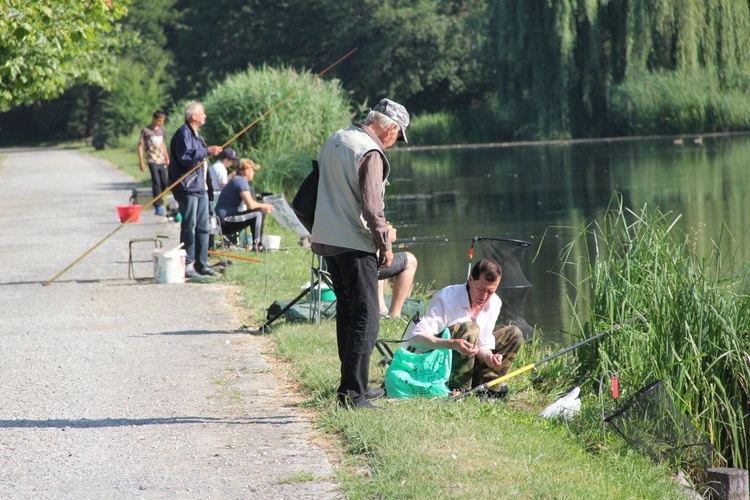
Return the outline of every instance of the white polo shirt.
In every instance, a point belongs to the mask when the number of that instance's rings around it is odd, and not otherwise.
[[[425,316],[416,326],[412,332],[406,334],[405,339],[410,339],[418,334],[431,335],[437,335],[446,327],[450,327],[456,324],[472,321],[469,294],[466,283],[447,286],[434,295],[431,301],[430,306]],[[476,321],[480,331],[476,347],[491,350],[495,348],[495,339],[493,333],[502,305],[502,301],[496,294],[492,294],[490,298],[484,305],[477,316]]]

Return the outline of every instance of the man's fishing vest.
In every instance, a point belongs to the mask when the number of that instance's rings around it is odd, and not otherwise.
[[[363,156],[370,151],[378,151],[383,161],[384,184],[390,172],[390,165],[381,148],[364,130],[354,125],[336,132],[328,139],[319,152],[318,159],[320,174],[315,219],[312,234],[314,242],[373,253],[377,250],[362,215],[358,165]]]

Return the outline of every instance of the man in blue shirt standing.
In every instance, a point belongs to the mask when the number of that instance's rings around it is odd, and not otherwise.
[[[180,239],[186,252],[186,278],[197,275],[213,275],[217,274],[208,266],[209,214],[208,197],[206,177],[208,172],[207,157],[219,155],[223,149],[217,145],[208,146],[198,132],[200,127],[205,123],[206,115],[202,104],[198,102],[191,102],[186,105],[184,116],[186,122],[176,131],[171,140],[170,147],[169,179],[170,185],[181,179],[173,188],[172,192],[179,205],[179,210],[182,217]]]

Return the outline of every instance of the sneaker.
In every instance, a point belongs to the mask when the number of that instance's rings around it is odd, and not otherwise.
[[[164,207],[162,206],[160,206],[155,208],[155,214],[158,216],[162,216],[166,215],[166,211]]]
[[[218,273],[209,267],[208,267],[197,272],[200,273],[198,274],[205,276],[216,276]]]
[[[370,388],[365,395],[365,398],[370,401],[375,400],[381,398],[385,396],[385,392],[383,388],[375,387],[377,388]]]
[[[187,278],[191,278],[197,276],[198,274],[193,265],[191,264],[186,266],[185,273],[185,277]]]

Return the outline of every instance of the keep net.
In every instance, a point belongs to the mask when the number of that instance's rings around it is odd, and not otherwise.
[[[646,454],[657,462],[667,462],[687,468],[705,469],[710,466],[713,447],[689,421],[681,414],[668,394],[661,380],[657,380],[628,397],[610,414],[603,419],[634,448]]]

